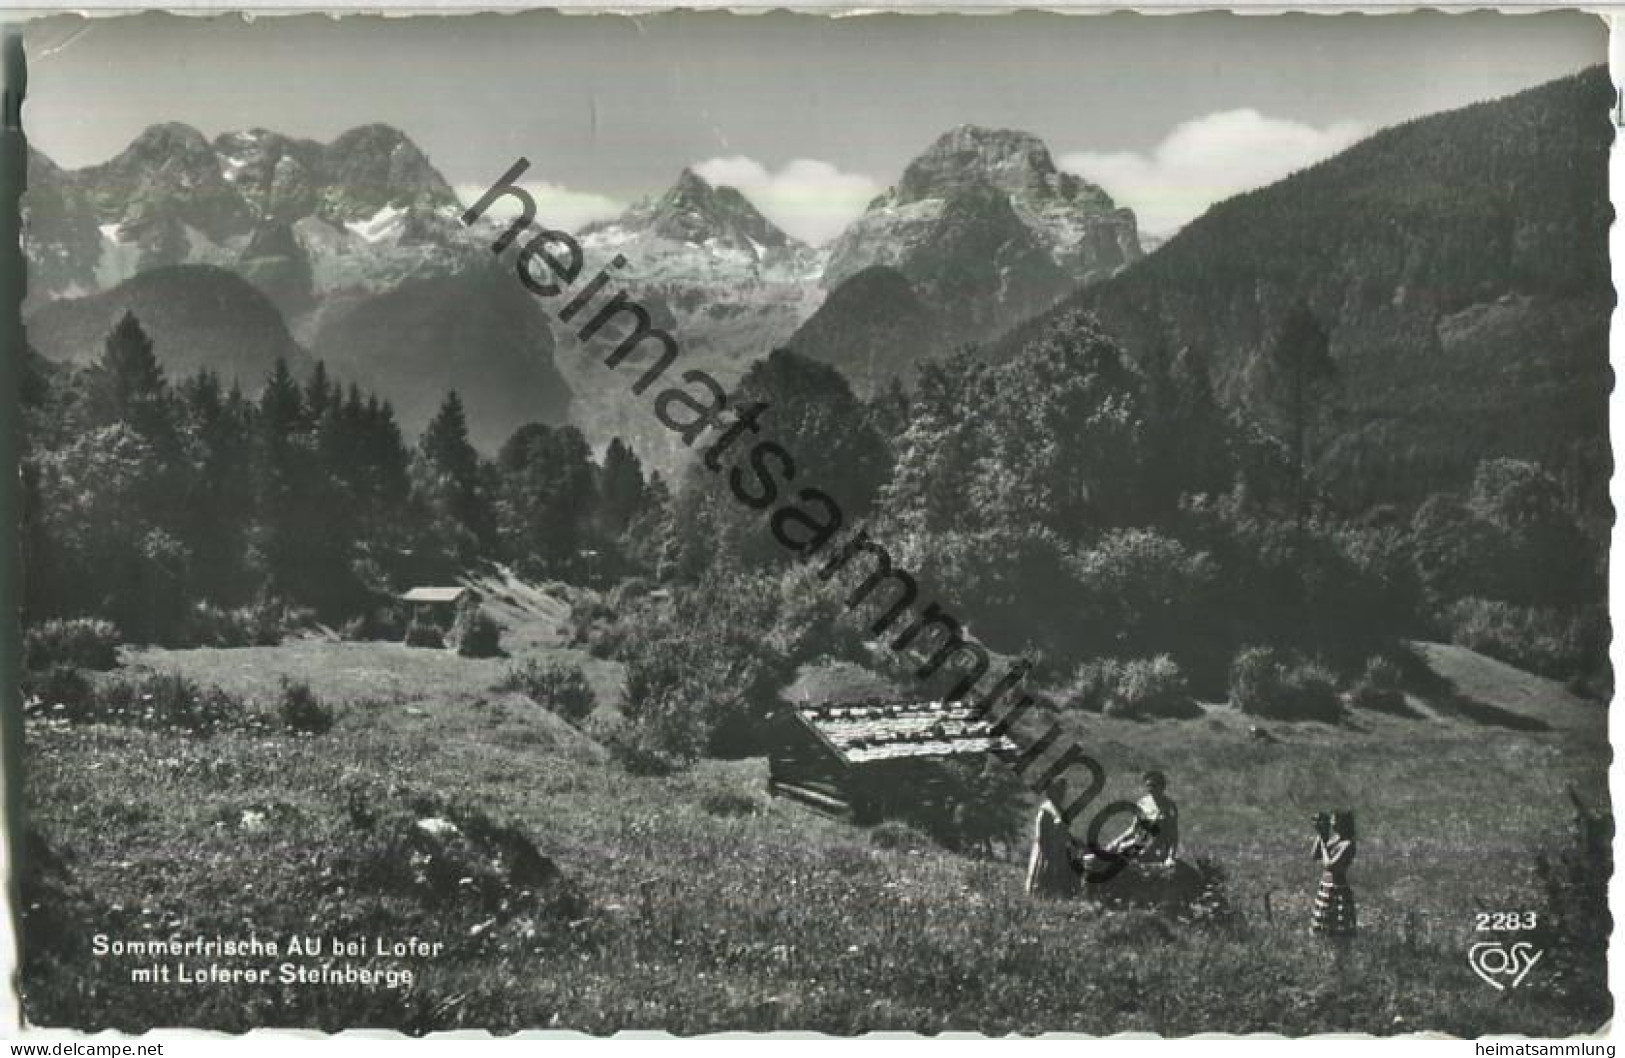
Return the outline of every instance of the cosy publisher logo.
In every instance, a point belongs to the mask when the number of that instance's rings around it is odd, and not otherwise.
[[[1543,955],[1543,951],[1524,941],[1513,943],[1497,941],[1488,941],[1475,944],[1468,951],[1468,962],[1475,973],[1497,991],[1513,990],[1523,983],[1530,971]]]

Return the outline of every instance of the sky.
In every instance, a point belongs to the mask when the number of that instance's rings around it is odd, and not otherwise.
[[[1138,214],[1142,231],[1166,235],[1225,197],[1278,180],[1390,124],[1517,91],[1606,60],[1604,22],[1580,13],[1231,16],[1227,15],[891,15],[832,18],[811,15],[696,13],[618,16],[537,14],[394,18],[134,16],[112,19],[57,16],[27,24],[30,88],[23,119],[32,144],[68,169],[106,160],[153,122],[182,121],[209,135],[256,126],[325,141],[356,125],[382,121],[404,130],[464,196],[476,195],[523,154],[548,222],[574,227],[669,187],[683,167],[738,188],[785,231],[816,244],[832,238],[941,133],[961,123],[1025,129],[1045,140],[1059,165],[1091,179]]]

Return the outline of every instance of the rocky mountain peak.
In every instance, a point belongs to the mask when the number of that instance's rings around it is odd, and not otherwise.
[[[800,247],[798,243],[766,218],[736,188],[714,185],[691,169],[685,167],[671,187],[661,196],[637,203],[616,220],[589,230],[619,229],[629,234],[645,234],[695,246],[718,246],[745,251],[757,256],[766,251]]]
[[[917,285],[931,271],[956,228],[979,214],[978,231],[1007,230],[1011,241],[1005,249],[1020,257],[1032,241],[1048,256],[1053,266],[1076,282],[1086,283],[1105,278],[1141,256],[1133,213],[1117,207],[1102,189],[1058,168],[1045,142],[1027,131],[969,125],[951,128],[908,164],[897,185],[871,203],[867,211],[833,245],[824,279],[829,287],[873,264],[894,266]],[[1033,296],[1014,299],[1024,305],[1050,289],[1042,268],[1029,273],[1042,280]],[[1011,213],[1018,224],[1005,224],[1002,215]]]
[[[406,208],[411,206],[457,208],[458,201],[454,191],[417,145],[401,131],[386,124],[371,124],[348,130],[323,149],[320,163],[321,211],[329,220],[350,221],[371,218],[386,207]]]
[[[223,133],[211,144],[222,175],[255,210],[259,216],[285,222],[309,214],[315,209],[317,176],[323,148],[313,141],[294,139],[259,127],[243,131]]]
[[[703,199],[712,195],[715,189],[712,184],[689,167],[684,167],[672,187],[667,191],[667,197],[691,197]]]
[[[192,191],[205,189],[219,182],[220,175],[213,151],[204,135],[194,127],[181,123],[165,123],[148,126],[117,156],[105,163],[87,170],[91,182],[166,183],[178,190]]]
[[[182,123],[166,123],[149,126],[115,157],[101,164],[63,174],[63,182],[72,186],[98,224],[116,224],[123,235],[141,240],[143,260],[154,266],[177,263],[189,236],[188,229],[216,242],[246,231],[251,221],[250,210],[223,180],[215,153],[201,131]]]
[[[986,184],[1013,195],[1047,188],[1057,182],[1058,172],[1047,146],[1034,135],[1020,130],[996,129],[973,125],[960,125],[946,132],[908,165],[897,188],[899,200],[906,202],[929,197],[945,197],[970,184]]]
[[[208,140],[197,128],[181,122],[166,122],[150,125],[137,135],[121,155],[126,156],[149,157],[162,154],[172,155],[177,153],[200,154],[208,150]]]
[[[1056,200],[1106,212],[1116,207],[1102,189],[1057,168],[1048,146],[1036,136],[1026,131],[961,124],[945,133],[908,165],[894,193],[899,203],[951,196],[972,185],[987,185],[1017,199],[1038,203]]]

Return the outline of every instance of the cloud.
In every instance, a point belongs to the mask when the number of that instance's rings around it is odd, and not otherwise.
[[[1062,155],[1060,166],[1101,185],[1120,204],[1132,207],[1144,232],[1168,235],[1222,199],[1266,185],[1347,148],[1366,133],[1360,123],[1342,122],[1319,128],[1289,120],[1268,117],[1250,108],[1211,113],[1176,126],[1148,156],[1131,152],[1075,152]]]
[[[794,159],[775,172],[747,156],[716,157],[693,165],[694,171],[713,184],[730,186],[739,190],[768,218],[789,234],[817,246],[837,236],[849,222],[859,215],[882,187],[877,181],[863,174],[843,172],[830,163],[813,159]]]
[[[625,204],[596,193],[576,191],[544,181],[521,181],[521,186],[535,197],[537,208],[537,222],[553,228],[574,232],[589,223],[617,216],[626,208]],[[455,190],[466,207],[476,201],[488,190],[488,185],[458,185]]]

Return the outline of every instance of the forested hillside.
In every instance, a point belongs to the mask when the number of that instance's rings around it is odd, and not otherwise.
[[[877,388],[876,346],[837,348],[846,334],[882,332],[881,301],[906,295],[898,272],[872,268],[834,296],[822,351],[777,350],[750,366],[722,409],[679,430],[672,409],[700,407],[679,388],[616,404],[617,412],[697,458],[670,488],[616,437],[598,462],[580,430],[548,424],[548,408],[505,407],[527,423],[499,431],[485,401],[459,398],[472,365],[439,349],[548,349],[519,288],[427,279],[384,296],[398,314],[356,309],[307,379],[279,357],[255,379],[171,370],[174,337],[126,315],[87,364],[89,317],[73,340],[75,367],[37,367],[27,398],[30,618],[110,617],[128,639],[180,643],[240,638],[239,625],[307,613],[361,635],[396,636],[386,604],[411,583],[448,580],[493,560],[602,593],[577,613],[580,642],[628,667],[628,752],[673,761],[753,749],[757,723],[799,665],[837,660],[927,679],[951,675],[928,643],[888,651],[850,585],[812,571],[860,530],[884,545],[928,599],[957,615],[966,648],[1041,663],[1032,680],[1061,708],[1139,716],[1191,716],[1195,697],[1228,697],[1258,715],[1337,720],[1346,700],[1391,705],[1415,670],[1407,639],[1445,638],[1606,699],[1607,430],[1606,83],[1593,72],[1502,101],[1408,124],[1275,186],[1217,206],[1153,256],[985,350],[942,344],[917,364],[916,386]],[[433,398],[402,411],[429,424],[410,448],[390,404],[363,392],[389,357],[402,357]],[[248,284],[205,268],[193,294]],[[495,381],[519,394],[524,357]],[[446,303],[473,314],[447,330]],[[230,329],[207,339],[231,351]]]
[[[1609,458],[1607,432],[1609,279],[1607,166],[1612,90],[1606,71],[1600,67],[1517,95],[1392,127],[1327,161],[1269,187],[1221,202],[1146,259],[1005,337],[995,358],[1011,357],[1054,318],[1087,309],[1139,359],[1151,350],[1199,349],[1209,358],[1220,397],[1266,417],[1276,414],[1262,357],[1271,330],[1294,304],[1304,301],[1328,332],[1337,374],[1310,445],[1327,498],[1349,512],[1383,502],[1417,502],[1437,491],[1461,487],[1479,460],[1497,455],[1534,459],[1551,469],[1593,520],[1605,519]]]

